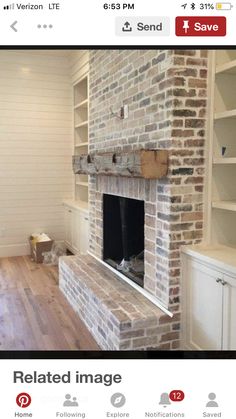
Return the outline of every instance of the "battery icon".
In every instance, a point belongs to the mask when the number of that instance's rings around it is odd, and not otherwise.
[[[225,2],[221,3],[216,3],[216,10],[231,10],[233,7],[234,6],[230,3],[228,2]]]

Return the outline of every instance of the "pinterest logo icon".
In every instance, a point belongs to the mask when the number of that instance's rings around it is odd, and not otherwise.
[[[31,396],[27,393],[21,393],[17,395],[16,400],[17,405],[22,408],[27,408],[31,403]]]

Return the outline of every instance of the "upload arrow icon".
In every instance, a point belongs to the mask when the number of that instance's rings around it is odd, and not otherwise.
[[[126,22],[125,22],[122,28],[122,31],[125,32],[131,32],[132,31],[132,27],[130,23],[128,21]]]

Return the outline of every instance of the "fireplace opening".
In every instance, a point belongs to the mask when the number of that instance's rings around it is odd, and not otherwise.
[[[104,261],[119,271],[141,287],[143,287],[144,281],[144,201],[105,194],[103,196],[103,257]]]

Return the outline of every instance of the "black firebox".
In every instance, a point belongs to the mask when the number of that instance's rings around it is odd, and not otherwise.
[[[143,287],[144,275],[144,201],[105,194],[103,194],[103,259],[114,268],[118,270],[140,286]]]

